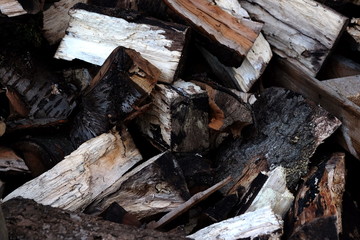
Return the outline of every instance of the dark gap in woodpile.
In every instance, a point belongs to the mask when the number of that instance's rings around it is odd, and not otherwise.
[[[360,0],[294,0],[290,1],[256,0],[2,0],[0,7],[0,239],[322,239],[360,239],[360,195],[358,188],[360,160]]]

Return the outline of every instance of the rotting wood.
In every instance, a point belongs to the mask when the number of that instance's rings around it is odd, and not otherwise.
[[[360,106],[360,75],[354,75],[356,76],[352,76],[340,78],[326,80],[321,82],[321,83],[326,85],[331,88],[340,95],[348,99],[357,105]]]
[[[132,239],[165,240],[178,240],[185,239],[185,236],[172,233],[165,233],[148,229],[142,229],[134,227],[102,220],[98,217],[90,216],[86,214],[68,211],[38,204],[31,200],[17,198],[8,201],[2,205],[3,211],[8,229],[10,239],[17,239],[21,236],[25,239],[39,240],[48,239],[108,239],[127,240]]]
[[[242,170],[248,160],[261,155],[267,159],[269,166],[275,167],[282,166],[286,169],[288,187],[292,189],[295,187],[300,177],[307,173],[308,167],[309,159],[315,151],[317,147],[341,125],[341,122],[322,108],[313,103],[296,93],[282,88],[267,88],[253,105],[254,117],[253,135],[245,139],[241,138],[237,139],[221,149],[218,153],[216,175],[217,179],[221,179],[225,176],[230,175],[237,180],[240,176]],[[224,188],[225,192],[230,189]]]
[[[274,74],[273,78],[276,84],[292,90],[299,93],[320,105],[335,116],[341,120],[342,124],[338,133],[339,143],[355,157],[360,160],[360,122],[357,120],[360,119],[360,107],[355,104],[319,81],[317,79],[306,74],[296,67],[281,60],[277,60],[278,68],[272,73]]]
[[[99,195],[107,188],[114,184],[121,176],[142,159],[140,154],[136,148],[128,132],[124,128],[120,134],[117,132],[103,134],[84,143],[76,150],[69,155],[63,160],[45,173],[21,186],[5,197],[4,202],[19,196],[25,198],[32,199],[39,203],[74,211],[79,211],[83,210]]]
[[[240,0],[241,6],[247,10],[253,20],[264,22],[263,33],[267,40],[270,44],[274,53],[299,67],[306,73],[313,76],[317,74],[326,58],[347,25],[347,19],[333,10],[323,5],[312,0],[279,1],[275,0]]]
[[[291,213],[289,224],[292,224],[292,233],[288,239],[297,240],[310,238],[315,240],[319,239],[341,239],[342,227],[342,204],[343,194],[345,190],[345,153],[334,153],[328,161],[320,163],[320,164],[312,169],[309,174],[304,178],[304,182],[300,188],[297,194],[294,206]]]
[[[68,12],[72,6],[79,2],[86,3],[88,0],[61,0],[55,3],[43,12],[43,34],[49,43],[51,45],[55,44],[61,41],[61,39],[65,36],[65,32],[68,26],[70,20],[70,16]]]
[[[151,98],[153,103],[151,107],[143,114],[137,118],[137,124],[141,132],[151,140],[155,146],[163,150],[169,149],[175,152],[184,152],[205,151],[209,147],[208,112],[208,97],[205,91],[193,83],[179,80],[170,86],[162,84],[158,84],[153,93]]]
[[[211,39],[217,43],[216,47],[212,45],[206,49],[218,56],[221,62],[223,62],[230,66],[239,66],[253,45],[262,27],[262,24],[246,19],[239,20],[227,12],[222,10],[221,8],[206,0],[181,0],[177,1],[171,0],[163,0],[167,5],[182,18],[195,30],[203,36],[205,42]]]
[[[177,76],[184,49],[186,42],[188,28],[178,24],[169,23],[154,19],[141,16],[138,12],[127,10],[104,8],[79,3],[70,9],[69,13],[71,17],[65,36],[61,42],[54,57],[67,60],[80,59],[98,65],[102,65],[109,54],[118,46],[122,46],[127,48],[131,48],[141,53],[142,56],[161,71],[160,81],[171,83]],[[111,26],[117,26],[115,29]]]
[[[209,188],[204,191],[197,193],[190,198],[189,200],[184,203],[180,205],[175,209],[163,216],[162,218],[155,222],[151,222],[147,224],[147,228],[155,229],[160,228],[166,224],[170,222],[183,213],[189,210],[191,207],[205,199],[213,193],[223,187],[231,181],[231,177],[228,177]]]
[[[26,1],[12,0],[0,0],[0,12],[5,15],[9,17],[13,17],[26,14],[34,14],[39,12],[42,8],[44,1],[40,0],[30,0]]]
[[[225,220],[221,222],[213,224],[196,232],[187,237],[197,240],[220,239],[228,240],[237,239],[255,239],[259,238],[264,239],[279,240],[283,232],[282,228],[283,224],[282,220],[275,214],[272,211],[270,207],[264,207],[252,212],[249,212],[239,216]]]
[[[140,220],[157,214],[170,211],[176,208],[190,197],[182,172],[173,155],[169,151],[155,156],[136,167],[124,175],[106,189],[102,189],[102,193],[96,197],[90,206],[85,211],[93,214],[97,212],[102,211],[115,202],[122,205],[120,206]]]
[[[158,80],[160,75],[160,71],[146,60],[137,52],[133,50],[120,47],[116,47],[107,59],[97,74],[92,80],[89,85],[83,92],[81,110],[77,113],[70,133],[70,137],[75,147],[88,140],[110,130],[118,122],[123,121],[140,111],[142,105],[144,101],[150,94]]]
[[[236,88],[245,92],[249,91],[253,85],[262,74],[272,57],[272,52],[269,44],[264,37],[261,32],[256,39],[253,45],[246,55],[244,60],[239,67],[233,67],[227,66],[221,63],[217,58],[204,48],[200,48],[207,61],[212,68],[214,72],[220,79],[229,78],[226,82],[231,82]],[[235,17],[240,21],[243,19],[251,19],[245,9],[242,8],[238,1],[234,0],[216,0],[212,2],[218,6],[222,9]]]

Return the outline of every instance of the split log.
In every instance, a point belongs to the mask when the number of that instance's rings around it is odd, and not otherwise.
[[[307,172],[309,160],[316,148],[340,126],[340,121],[324,110],[301,96],[291,91],[279,88],[267,88],[260,96],[253,106],[254,116],[254,125],[253,136],[250,136],[246,139],[237,139],[219,151],[217,162],[217,172],[216,177],[221,178],[225,175],[230,175],[237,181],[246,162],[250,159],[262,156],[267,159],[269,166],[282,166],[286,169],[287,179],[287,184],[290,189],[294,189],[299,179]]]
[[[352,39],[352,43],[354,50],[360,52],[360,18],[352,18],[349,24],[349,25],[346,30],[347,30],[348,34],[350,35]]]
[[[317,74],[326,58],[347,25],[347,19],[331,9],[320,4],[312,0],[279,1],[275,0],[266,1],[262,0],[240,0],[241,6],[247,10],[253,20],[264,22],[263,32],[272,47],[272,50],[281,57],[292,63],[301,69],[306,73],[314,77]]]
[[[174,156],[169,151],[155,156],[135,168],[120,178],[106,189],[103,189],[102,193],[96,197],[91,205],[87,208],[86,212],[94,214],[107,208],[115,202],[122,206],[125,210],[140,220],[146,217],[150,217],[157,214],[170,211],[177,207],[190,197],[182,172],[178,165]]]
[[[275,214],[272,211],[269,207],[264,207],[253,212],[249,212],[242,215],[219,222],[202,229],[192,234],[187,236],[188,237],[196,240],[219,239],[229,240],[236,239],[269,239],[279,240],[283,232],[282,227],[283,223],[281,219]]]
[[[221,79],[229,83],[229,85],[245,92],[249,91],[253,85],[262,74],[272,57],[272,52],[269,44],[264,37],[261,32],[256,39],[253,45],[246,55],[244,60],[239,67],[232,67],[222,64],[217,58],[204,48],[200,48],[208,63],[212,68],[215,74]],[[221,8],[241,21],[244,19],[251,19],[245,9],[242,8],[238,1],[234,0],[216,0],[212,2]],[[227,81],[223,78],[229,79]]]
[[[126,240],[130,239],[167,240],[171,239],[176,240],[186,238],[182,235],[167,233],[146,229],[141,229],[133,227],[102,220],[97,217],[91,216],[81,213],[76,213],[48,206],[41,205],[31,200],[17,198],[9,201],[2,205],[10,239],[31,239],[35,240],[52,239],[111,239]]]
[[[61,39],[65,36],[65,32],[69,24],[70,19],[70,15],[68,13],[71,7],[80,2],[84,3],[88,0],[61,0],[55,3],[43,12],[43,32],[44,36],[51,45],[55,44],[61,41]]]
[[[141,105],[150,94],[156,83],[160,74],[159,70],[147,61],[137,52],[133,50],[121,47],[117,47],[109,56],[98,73],[92,80],[84,92],[82,99],[81,109],[75,119],[70,134],[71,139],[74,145],[78,146],[84,142],[103,133],[107,132],[117,123],[125,120],[141,110]]]
[[[70,9],[69,13],[71,17],[66,33],[55,55],[55,58],[70,60],[77,58],[98,65],[102,65],[110,53],[118,46],[122,46],[127,48],[131,48],[141,53],[142,56],[161,71],[160,81],[171,83],[176,77],[180,68],[183,53],[183,49],[186,43],[188,28],[182,25],[164,22],[154,19],[141,16],[138,12],[127,10],[104,8],[79,3]],[[113,29],[112,26],[118,26]]]
[[[320,82],[331,88],[340,95],[348,99],[357,105],[360,106],[360,75],[356,75],[354,76],[340,78],[332,79]]]
[[[209,146],[208,113],[208,98],[206,92],[196,85],[190,82],[178,80],[172,86],[159,84],[152,94],[153,105],[143,114],[136,120],[141,132],[146,136],[149,137],[153,144],[162,150],[169,149],[175,152],[196,152],[206,150]]]
[[[25,14],[35,14],[39,12],[42,8],[45,1],[41,0],[31,0],[27,1],[15,0],[1,0],[0,3],[0,12],[5,15],[9,17],[13,17]]]
[[[26,165],[23,159],[18,156],[12,149],[5,147],[0,147],[0,172],[11,171],[19,172],[23,172],[25,173],[29,172],[29,168]]]
[[[304,182],[297,194],[294,206],[290,215],[290,219],[292,224],[292,233],[288,239],[320,239],[339,239],[342,232],[342,201],[345,188],[345,154],[341,153],[335,153],[330,159],[329,161],[321,163],[310,171],[309,175],[304,178]]]
[[[336,92],[332,89],[323,84],[316,79],[304,73],[303,71],[292,65],[280,60],[277,63],[277,67],[273,74],[274,74],[273,79],[277,85],[285,87],[301,94],[319,104],[324,108],[342,121],[342,125],[338,136],[339,138],[339,143],[355,157],[360,160],[360,123],[358,120],[360,117],[360,107]]]
[[[268,178],[246,212],[252,212],[265,207],[269,206],[275,214],[283,218],[288,211],[292,205],[294,198],[291,192],[287,189],[286,182],[286,176],[285,169],[280,166],[268,173]]]
[[[333,55],[328,58],[327,62],[324,66],[323,69],[319,75],[321,75],[321,79],[330,79],[347,77],[355,75],[360,75],[360,63],[354,61],[341,55]]]
[[[124,128],[120,134],[115,132],[103,134],[84,143],[80,147],[51,169],[38,177],[26,183],[5,197],[4,201],[20,196],[24,198],[33,199],[39,203],[76,211],[84,210],[91,202],[107,188],[113,185],[121,176],[142,159],[129,134]]]

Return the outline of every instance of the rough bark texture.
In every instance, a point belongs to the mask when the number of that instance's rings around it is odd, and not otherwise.
[[[342,201],[345,188],[345,153],[335,153],[328,162],[323,162],[311,170],[310,174],[304,178],[304,182],[300,188],[296,197],[293,209],[291,211],[289,224],[293,223],[292,229],[292,233],[289,239],[340,239],[340,235],[342,231]],[[319,231],[320,228],[326,231]]]
[[[275,53],[296,65],[305,72],[313,76],[317,74],[330,51],[346,26],[347,22],[346,18],[331,9],[324,6],[312,0],[276,1],[278,0],[241,0],[240,3],[249,13],[253,20],[264,22],[263,32],[272,47],[272,49]],[[321,11],[321,15],[317,13]]]
[[[217,175],[219,177],[225,176],[231,174],[236,181],[238,179],[245,164],[248,160],[258,156],[262,156],[267,159],[269,166],[275,167],[280,165],[286,168],[288,185],[290,188],[294,188],[299,180],[307,171],[309,159],[312,155],[319,144],[334,132],[340,125],[340,121],[313,103],[303,98],[302,96],[291,91],[279,88],[269,88],[264,91],[253,106],[255,127],[253,136],[248,139],[239,139],[233,142],[223,149],[219,151]]]
[[[161,239],[165,240],[172,239],[185,239],[185,237],[180,235],[159,232],[154,230],[142,229],[114,223],[108,221],[100,220],[99,218],[80,213],[71,212],[38,204],[31,200],[21,199],[17,198],[9,201],[2,205],[9,234],[10,239],[23,240],[33,239],[33,240],[56,239],[62,239],[66,240],[77,239],[91,239],[118,240],[147,239],[145,240]]]
[[[107,59],[98,73],[93,79],[83,95],[81,109],[75,119],[70,135],[72,142],[76,147],[90,139],[108,131],[117,123],[124,120],[139,110],[141,105],[145,98],[149,96],[158,79],[160,74],[159,70],[147,61],[137,52],[133,50],[121,47],[117,47]]]
[[[159,20],[142,16],[140,13],[130,10],[97,7],[97,6],[79,3],[69,10],[71,18],[68,29],[66,31],[67,33],[60,44],[54,57],[71,61],[76,58],[101,66],[108,56],[116,47],[121,46],[133,49],[140,53],[147,60],[161,71],[160,81],[171,83],[176,77],[180,68],[183,57],[183,49],[186,45],[187,33],[188,28],[178,24],[164,22]],[[118,28],[112,28],[115,24]]]

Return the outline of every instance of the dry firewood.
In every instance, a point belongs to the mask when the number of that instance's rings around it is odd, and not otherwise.
[[[359,159],[360,147],[360,123],[358,120],[360,117],[360,107],[336,92],[332,89],[323,84],[316,79],[306,74],[296,67],[286,62],[279,60],[277,63],[277,67],[274,73],[273,79],[275,80],[276,84],[287,88],[299,93],[319,104],[324,108],[342,121],[338,137],[339,143],[355,157]]]
[[[6,131],[6,124],[1,118],[0,116],[0,137],[3,136]]]
[[[71,139],[75,146],[79,146],[82,143],[92,138],[110,130],[117,122],[123,121],[139,110],[142,103],[150,94],[158,79],[160,74],[159,70],[147,61],[137,52],[133,50],[121,47],[117,47],[109,56],[98,73],[92,80],[87,88],[84,92],[82,99],[82,108],[76,117],[70,135]]]
[[[138,117],[137,122],[141,132],[151,140],[154,145],[163,150],[169,149],[175,152],[195,152],[207,150],[209,146],[208,115],[208,97],[205,91],[198,86],[190,82],[186,82],[182,80],[178,80],[172,86],[168,85],[158,84],[152,95],[152,99],[153,105],[145,113]]]
[[[272,212],[271,208],[265,207],[256,210],[256,211],[246,213],[242,215],[219,222],[202,229],[188,236],[188,237],[196,240],[219,239],[229,240],[238,239],[264,239],[279,240],[283,232],[282,228],[283,222],[277,215]]]
[[[55,58],[70,60],[77,58],[98,65],[102,65],[107,57],[117,46],[121,46],[133,49],[141,53],[142,56],[161,71],[160,81],[171,83],[178,73],[179,68],[179,64],[182,59],[183,50],[186,40],[188,28],[184,26],[176,24],[164,22],[154,19],[141,16],[138,12],[127,10],[104,8],[79,3],[70,9],[69,13],[71,17],[66,33],[55,55]],[[114,24],[118,27],[113,28]]]
[[[320,163],[317,167],[314,167],[304,179],[304,182],[298,191],[293,209],[290,214],[291,234],[288,239],[320,239],[340,239],[340,235],[342,232],[342,201],[345,188],[345,153],[334,153],[329,161]]]
[[[9,171],[23,173],[29,173],[29,169],[22,158],[17,155],[12,149],[5,147],[0,146],[0,172],[7,172]]]
[[[270,207],[275,214],[283,218],[290,208],[293,202],[294,198],[291,192],[287,189],[286,182],[286,176],[285,169],[280,166],[268,173],[268,178],[255,198],[249,207],[246,212],[250,212],[255,211],[264,207],[270,206]]]
[[[77,3],[81,2],[84,3],[88,0],[62,0],[55,2],[45,11],[43,13],[43,32],[44,36],[51,45],[55,44],[61,41],[61,39],[65,36],[65,32],[68,26],[70,20],[70,16],[68,13],[69,9]]]
[[[356,75],[360,75],[360,63],[354,61],[341,55],[333,55],[328,58],[327,62],[324,66],[323,69],[319,75],[321,75],[321,79],[328,79],[341,78]]]
[[[327,81],[322,81],[322,83],[333,89],[335,91],[340,95],[345,97],[357,105],[360,106],[360,75],[357,75],[353,76],[339,78],[326,80]]]
[[[120,134],[117,132],[103,134],[86,142],[51,169],[38,177],[26,183],[5,197],[4,201],[20,196],[24,198],[34,199],[36,201],[43,204],[70,210],[83,210],[100,194],[107,188],[114,184],[121,176],[142,159],[129,134],[124,128]]]
[[[141,223],[136,217],[129,213],[117,203],[115,202],[114,202],[106,209],[99,216],[103,218],[105,220],[122,224],[139,227],[141,226]]]
[[[302,175],[306,174],[308,167],[309,157],[313,154],[317,147],[339,127],[341,122],[323,109],[299,95],[291,91],[279,88],[267,88],[260,96],[253,106],[255,126],[254,126],[253,135],[245,139],[241,138],[234,141],[218,152],[218,159],[217,178],[223,178],[223,176],[230,175],[237,180],[240,176],[242,170],[248,160],[261,155],[267,159],[269,166],[275,167],[280,166],[286,168],[288,187],[293,189]],[[225,188],[225,191],[230,190]]]
[[[0,3],[0,12],[5,15],[9,17],[13,17],[25,14],[35,14],[39,12],[42,8],[45,1],[43,0],[31,0],[27,1],[13,0],[1,0]]]
[[[6,120],[8,131],[20,128],[31,127],[38,125],[54,124],[66,120],[76,105],[74,92],[76,91],[75,86],[61,82],[61,77],[51,71],[46,66],[42,60],[36,62],[30,53],[29,53],[21,55],[1,55],[0,58],[7,60],[5,61],[0,61],[0,83],[6,90],[6,96],[9,102],[10,114]]]
[[[72,83],[77,86],[80,91],[84,91],[89,85],[92,79],[92,75],[90,74],[89,70],[85,68],[80,68],[82,69],[67,69],[63,70],[63,73],[64,81]]]
[[[81,213],[77,213],[38,204],[31,200],[17,198],[6,202],[2,206],[7,226],[10,239],[30,239],[34,240],[55,239],[108,239],[127,240],[132,239],[163,240],[172,240],[186,239],[182,235],[171,233],[164,233],[148,229],[141,229],[134,227],[102,220],[98,217],[91,216]]]
[[[190,199],[162,217],[162,218],[155,222],[150,222],[147,226],[147,228],[155,229],[160,228],[173,220],[190,209],[192,207],[198,203],[202,201],[218,190],[223,187],[231,181],[231,177],[228,177],[209,188],[192,196]]]
[[[234,87],[243,91],[248,92],[252,86],[262,74],[272,57],[272,52],[269,43],[265,39],[261,32],[256,39],[253,45],[246,55],[244,60],[239,67],[230,67],[223,64],[213,55],[208,51],[202,47],[201,49],[207,61],[212,68],[214,72],[219,78],[223,79],[228,78],[227,82],[231,82],[229,86],[234,85]],[[212,2],[218,6],[222,9],[235,17],[240,21],[243,19],[251,19],[245,9],[242,8],[238,1],[234,0],[216,0]]]
[[[352,39],[352,43],[353,47],[356,51],[360,52],[360,18],[352,18],[349,24],[349,25],[346,30],[347,30],[348,34],[350,35]]]
[[[264,22],[263,32],[272,47],[272,50],[281,57],[294,64],[308,74],[314,76],[318,73],[323,63],[347,24],[347,19],[331,9],[320,4],[312,0],[276,1],[278,0],[240,0],[241,6],[247,10],[253,20]]]
[[[87,209],[87,212],[94,214],[99,211],[102,211],[115,202],[119,204],[128,212],[140,220],[146,217],[150,217],[156,214],[170,211],[176,208],[190,197],[182,171],[178,165],[174,156],[169,151],[155,156],[141,164],[120,178],[101,193]]]

